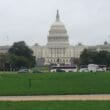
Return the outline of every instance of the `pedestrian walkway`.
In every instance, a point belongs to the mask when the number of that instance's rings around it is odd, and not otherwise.
[[[77,100],[82,101],[88,101],[97,100],[95,101],[104,100],[110,100],[110,94],[105,94],[107,95],[53,95],[39,96],[0,96],[0,101],[79,101]]]

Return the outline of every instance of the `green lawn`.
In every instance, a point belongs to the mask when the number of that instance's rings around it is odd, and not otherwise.
[[[42,95],[61,94],[109,94],[110,92],[110,74],[109,72],[107,73],[70,73],[54,73],[28,74],[21,74],[23,73],[15,74],[0,74],[0,95]]]
[[[83,102],[79,101],[67,101],[69,102],[63,101],[60,102],[56,101],[52,101],[50,102],[0,102],[0,110],[110,110],[110,101],[81,101]]]

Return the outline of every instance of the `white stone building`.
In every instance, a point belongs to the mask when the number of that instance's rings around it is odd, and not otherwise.
[[[89,46],[88,48],[93,51],[99,51],[97,52],[102,51],[106,51],[110,52],[110,44],[106,41],[103,43],[105,44],[93,46]]]
[[[8,49],[9,51],[10,46],[0,46],[0,53],[3,54],[8,53]]]
[[[81,45],[73,46],[69,44],[69,37],[67,33],[67,31],[63,23],[61,22],[59,12],[57,11],[56,19],[54,23],[52,25],[49,31],[49,34],[47,38],[47,45],[43,46],[41,46],[37,44],[36,43],[33,47],[32,45],[32,49],[34,52],[35,57],[36,55],[36,59],[38,62],[38,59],[44,59],[44,63],[45,65],[52,64],[58,64],[56,63],[65,64],[71,64],[71,58],[79,58],[79,57],[81,53],[86,47],[86,46]]]

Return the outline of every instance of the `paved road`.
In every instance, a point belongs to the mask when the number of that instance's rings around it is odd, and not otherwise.
[[[79,100],[83,101],[92,100],[110,100],[110,94],[108,95],[56,95],[42,96],[0,96],[0,101],[72,101],[73,100],[74,101]]]

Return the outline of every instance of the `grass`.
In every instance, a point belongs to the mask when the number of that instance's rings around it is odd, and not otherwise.
[[[110,101],[67,101],[69,102],[63,101],[60,102],[56,101],[53,101],[49,102],[0,102],[0,110],[110,110]]]
[[[0,93],[1,97],[3,95],[44,95],[69,94],[110,94],[110,73],[101,73],[102,72],[98,73],[61,73],[54,73],[28,74],[21,74],[23,73],[15,74],[0,74]]]

